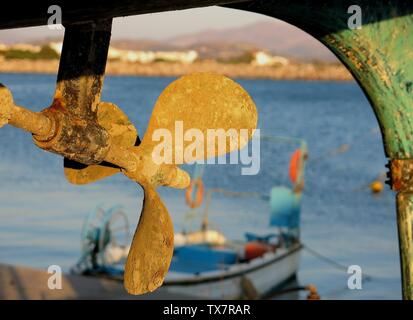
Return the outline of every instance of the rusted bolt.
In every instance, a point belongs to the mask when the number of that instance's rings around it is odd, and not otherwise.
[[[43,149],[63,156],[69,159],[88,165],[101,163],[105,158],[110,146],[110,136],[106,130],[95,121],[78,117],[74,115],[70,112],[65,110],[56,110],[52,108],[44,109],[41,114],[52,120],[55,126],[54,135],[40,137],[34,136],[34,143],[39,147]]]
[[[390,185],[394,191],[413,191],[413,159],[391,159],[390,162]]]
[[[6,87],[0,86],[0,124],[9,124],[29,132],[33,134],[33,139],[36,145],[45,150],[50,151],[87,165],[92,164],[96,164],[102,162],[105,158],[110,146],[110,137],[104,128],[99,125],[96,121],[86,120],[75,116],[71,113],[62,109],[48,108],[40,112],[34,112],[14,104],[11,92]]]

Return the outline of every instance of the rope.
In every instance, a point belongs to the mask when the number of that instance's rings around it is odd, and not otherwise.
[[[304,244],[301,246],[314,256],[327,263],[334,267],[334,268],[347,273],[347,271],[348,267],[326,256],[311,248]],[[370,275],[363,273],[363,280],[366,281],[371,281],[373,277]]]
[[[231,197],[247,198],[251,197],[258,198],[262,198],[266,196],[257,192],[240,192],[232,191],[220,188],[214,188],[209,190],[214,193],[220,193],[226,196]]]
[[[338,147],[330,150],[319,156],[315,158],[311,158],[311,157],[307,160],[309,164],[314,164],[318,163],[323,160],[327,158],[336,156],[342,154],[346,153],[350,148],[350,145],[348,144],[343,144]]]
[[[304,139],[291,137],[283,136],[274,136],[262,135],[261,134],[260,139],[265,141],[280,142],[288,144],[299,144],[305,148],[306,148],[307,145]]]

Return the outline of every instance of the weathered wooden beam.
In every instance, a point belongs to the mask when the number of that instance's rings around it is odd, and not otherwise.
[[[5,7],[0,10],[0,29],[5,29],[35,26],[46,25],[49,18],[48,9],[50,5],[59,5],[62,10],[62,14],[63,24],[67,25],[78,22],[89,22],[95,20],[157,12],[187,9],[199,7],[203,7],[226,4],[237,2],[242,2],[247,0],[177,0],[173,1],[167,0],[117,0],[109,1],[89,0],[81,2],[75,1],[49,0],[35,0],[37,1],[27,2],[23,5],[17,1],[12,1],[7,3],[7,9]]]
[[[317,17],[322,17],[324,22],[333,22],[332,18],[328,19],[323,15],[327,12],[332,13],[331,18],[336,17],[335,8],[346,8],[351,4],[358,4],[366,7],[366,11],[380,6],[384,8],[397,6],[400,10],[382,15],[370,15],[369,18],[375,21],[379,21],[393,17],[397,17],[401,11],[407,11],[411,13],[412,9],[407,0],[393,1],[389,4],[379,4],[374,0],[361,0],[356,1],[340,0],[333,1],[329,0],[314,1],[310,0],[268,0],[264,1],[252,0],[169,0],[116,0],[110,1],[88,0],[83,2],[58,0],[36,0],[38,1],[26,2],[23,6],[19,1],[8,2],[6,7],[0,11],[0,29],[6,29],[46,25],[50,14],[46,13],[50,5],[59,5],[62,9],[63,23],[67,25],[78,22],[85,22],[102,19],[166,11],[180,10],[218,5],[276,16],[282,19],[288,19],[289,15],[284,13],[292,13],[297,8],[295,16],[299,16],[307,20],[312,17],[315,22]],[[330,23],[329,28],[336,31],[343,26],[338,23]]]

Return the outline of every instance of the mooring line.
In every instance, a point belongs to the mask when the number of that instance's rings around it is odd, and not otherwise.
[[[347,273],[348,267],[328,257],[309,247],[305,244],[301,244],[303,245],[301,246],[314,256],[327,263],[331,265],[335,268],[339,270],[343,271]],[[363,273],[363,281],[371,281],[374,277],[368,274]]]

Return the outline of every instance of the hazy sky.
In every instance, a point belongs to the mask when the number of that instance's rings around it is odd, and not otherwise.
[[[208,29],[221,29],[249,24],[259,21],[268,21],[273,19],[262,15],[236,10],[217,7],[209,7],[205,8],[201,8],[141,15],[115,19],[112,30],[112,37],[117,39],[122,38],[143,38],[158,39],[167,38],[178,35],[186,34]],[[63,36],[63,31],[49,30],[46,26],[40,27],[6,30],[0,30],[0,42],[20,42],[51,37]]]

